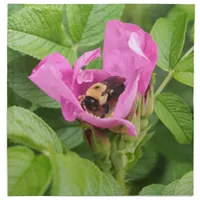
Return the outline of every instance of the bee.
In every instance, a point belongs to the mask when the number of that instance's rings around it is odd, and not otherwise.
[[[86,91],[86,95],[83,95],[79,97],[80,102],[83,109],[88,111],[88,112],[93,114],[101,118],[104,118],[106,114],[108,114],[115,106],[119,97],[125,89],[125,87],[124,83],[126,79],[122,77],[118,76],[113,76],[108,78],[101,82],[99,82],[93,85]]]

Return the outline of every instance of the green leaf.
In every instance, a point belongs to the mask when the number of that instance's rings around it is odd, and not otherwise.
[[[191,172],[186,173],[180,180],[176,185],[175,190],[174,196],[175,195],[193,195],[193,171],[189,171]]]
[[[14,105],[19,106],[26,108],[30,108],[31,104],[30,102],[22,98],[14,92],[11,88],[7,87],[7,106],[9,107]]]
[[[187,24],[187,14],[183,13],[180,13],[173,22],[174,26],[173,35],[172,33],[171,40],[170,51],[169,64],[169,68],[173,69],[177,63],[182,51],[184,43],[185,43],[185,39]]]
[[[86,67],[85,65],[85,69],[102,69],[102,57],[100,58],[95,59],[97,60],[92,60]]]
[[[169,19],[165,18],[161,18],[157,20],[153,27],[151,31],[151,34],[153,38],[158,46],[158,58],[157,65],[164,70],[169,71],[169,70],[174,68],[180,56],[185,40],[185,36],[187,24],[187,15],[184,13],[182,13],[176,17],[176,20],[170,21]]]
[[[183,161],[175,160],[171,160],[174,158],[168,158],[166,163],[165,166],[164,173],[162,174],[161,181],[158,183],[164,184],[168,184],[176,180],[181,178],[183,175],[192,170],[193,170],[193,161],[181,162]],[[182,152],[183,156],[188,156],[184,154],[184,151]],[[177,154],[175,151],[174,154]],[[175,156],[180,156],[178,155],[177,155]],[[170,144],[169,145],[170,147]]]
[[[190,86],[193,87],[194,77],[194,59],[193,54],[190,54],[190,55],[184,58],[183,60],[178,63],[174,69],[175,71],[173,73],[173,78],[174,78],[178,81],[182,83]]]
[[[11,87],[15,93],[27,100],[28,100],[34,104],[38,105],[42,107],[59,108],[60,104],[47,95],[28,79],[28,77],[31,73],[32,69],[38,64],[38,60],[35,59],[27,56],[23,56],[14,60],[8,64],[8,77],[9,87]]]
[[[158,184],[154,184],[147,186],[142,189],[139,194],[141,196],[156,196],[160,195],[159,196],[161,195],[163,190],[164,190],[165,186],[166,185]]]
[[[176,18],[180,13],[181,12],[185,12],[188,16],[188,21],[193,20],[194,20],[194,10],[195,6],[192,4],[183,5],[185,4],[178,4],[180,5],[175,5],[169,12],[167,16],[168,18],[172,20],[176,19]]]
[[[7,62],[9,63],[14,60],[23,56],[24,55],[19,52],[13,50],[9,48],[7,48]]]
[[[137,162],[127,173],[127,179],[135,181],[140,180],[146,177],[152,170],[156,165],[158,157],[158,156],[155,150],[154,150],[147,145],[145,145],[142,149],[142,156]]]
[[[105,25],[108,20],[115,19],[119,19],[122,14],[124,8],[124,4],[108,4],[102,5],[104,4],[84,5],[78,5],[72,4],[74,5],[66,5],[67,16],[68,22],[69,31],[73,40],[81,46],[91,46],[96,44],[102,41],[104,33]]]
[[[57,131],[57,130],[65,127],[69,125],[70,124],[72,124],[72,122],[67,122],[64,118],[62,114],[61,109],[45,108],[40,108],[42,107],[38,108],[35,112],[38,116],[42,118],[45,122],[46,123],[54,130]]]
[[[194,25],[193,25],[190,30],[190,38],[193,43],[194,41]]]
[[[117,183],[112,176],[107,175],[98,169],[96,165],[89,161],[85,159],[81,158],[76,154],[69,151],[66,155],[60,154],[55,155],[53,163],[53,171],[54,181],[52,187],[52,195],[67,196],[91,196],[122,195],[122,193]]]
[[[168,159],[171,160],[175,160],[179,162],[187,162],[192,163],[193,161],[193,144],[186,144],[188,145],[178,143],[177,140],[175,140],[173,136],[167,128],[159,121],[159,122],[154,128],[154,129],[156,133],[155,134],[149,142],[150,143],[152,147],[154,147],[156,151],[163,155]],[[174,179],[170,180],[173,181],[173,180]]]
[[[64,4],[24,4],[24,7],[28,7],[40,9],[43,8],[48,8],[52,9],[63,10],[65,6]]]
[[[66,126],[66,128],[59,129],[57,132],[57,134],[61,141],[63,141],[63,142],[67,147],[71,149],[79,145],[84,141],[83,136],[83,130],[82,126],[78,123],[74,123],[72,124],[70,126],[70,124]]]
[[[36,8],[26,7],[15,13],[8,18],[8,45],[11,49],[22,52],[26,54],[30,55],[38,59],[41,59],[47,55],[52,53],[57,52],[63,55],[72,63],[76,60],[76,54],[72,47],[68,45],[66,41],[66,37],[62,23],[62,11],[58,9],[53,9],[44,7]]]
[[[159,184],[155,184],[149,185],[145,187],[140,191],[139,195],[147,195],[145,196],[152,195],[166,195],[164,196],[173,195],[193,195],[193,171],[191,171],[187,173],[180,179],[176,180],[165,186],[166,185]]]
[[[63,149],[60,141],[56,134],[43,120],[33,113],[28,110],[25,109],[20,107],[13,106],[8,109],[8,138],[12,141],[16,143],[20,143],[30,147],[36,150],[48,155],[55,152],[62,153]]]
[[[8,4],[8,16],[9,16],[18,11],[22,9],[24,6],[23,4]]]
[[[172,133],[178,142],[182,144],[188,144],[192,141],[193,133],[193,125],[192,114],[190,108],[184,103],[182,99],[174,94],[166,93],[162,93],[164,94],[160,94],[156,97],[155,106],[155,111],[157,115],[159,118],[163,123]]]
[[[192,195],[193,193],[193,171],[191,171],[183,175],[181,179],[178,179],[174,181],[166,186],[162,193],[162,195]]]
[[[73,152],[77,153],[80,157],[85,158],[93,162],[95,162],[97,159],[97,157],[95,153],[94,153],[86,140],[84,140],[84,142],[74,148],[73,147]]]
[[[162,192],[162,195],[166,195],[166,196],[170,195],[174,195],[175,191],[175,188],[178,183],[179,183],[180,179],[179,179],[175,181],[174,181],[166,186]]]
[[[35,156],[32,150],[31,150],[26,147],[20,146],[16,146],[8,149],[8,195],[11,196],[30,196],[43,195],[51,181],[51,168],[50,163],[47,157],[43,155]]]
[[[188,172],[193,170],[193,166],[192,163],[180,163],[176,162],[172,165],[174,165],[173,168],[173,179],[175,180],[179,179],[185,174]]]

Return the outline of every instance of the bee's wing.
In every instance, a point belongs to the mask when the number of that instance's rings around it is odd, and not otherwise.
[[[118,76],[112,76],[106,79],[102,82],[103,84],[107,85],[108,88],[112,88],[117,87],[121,85],[123,85],[123,83],[124,83],[126,79],[122,77]]]
[[[124,91],[125,87],[124,83],[126,79],[122,77],[117,76],[113,76],[111,77],[110,77],[103,81],[102,83],[106,85],[107,87],[106,91],[104,92],[107,93],[105,92],[109,93],[111,98],[112,97],[118,98],[123,91]]]

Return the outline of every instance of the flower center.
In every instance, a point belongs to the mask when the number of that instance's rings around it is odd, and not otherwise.
[[[84,110],[93,115],[100,118],[108,118],[113,117],[114,111],[119,97],[125,89],[125,87],[124,83],[126,79],[122,77],[116,76],[111,76],[103,81],[94,84],[87,90],[85,95],[82,95],[78,98],[81,105]]]

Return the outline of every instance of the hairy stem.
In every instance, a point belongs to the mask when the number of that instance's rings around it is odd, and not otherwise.
[[[116,170],[115,173],[115,178],[117,181],[119,185],[124,193],[124,195],[128,195],[128,189],[126,188],[125,179],[125,171],[123,170]]]

